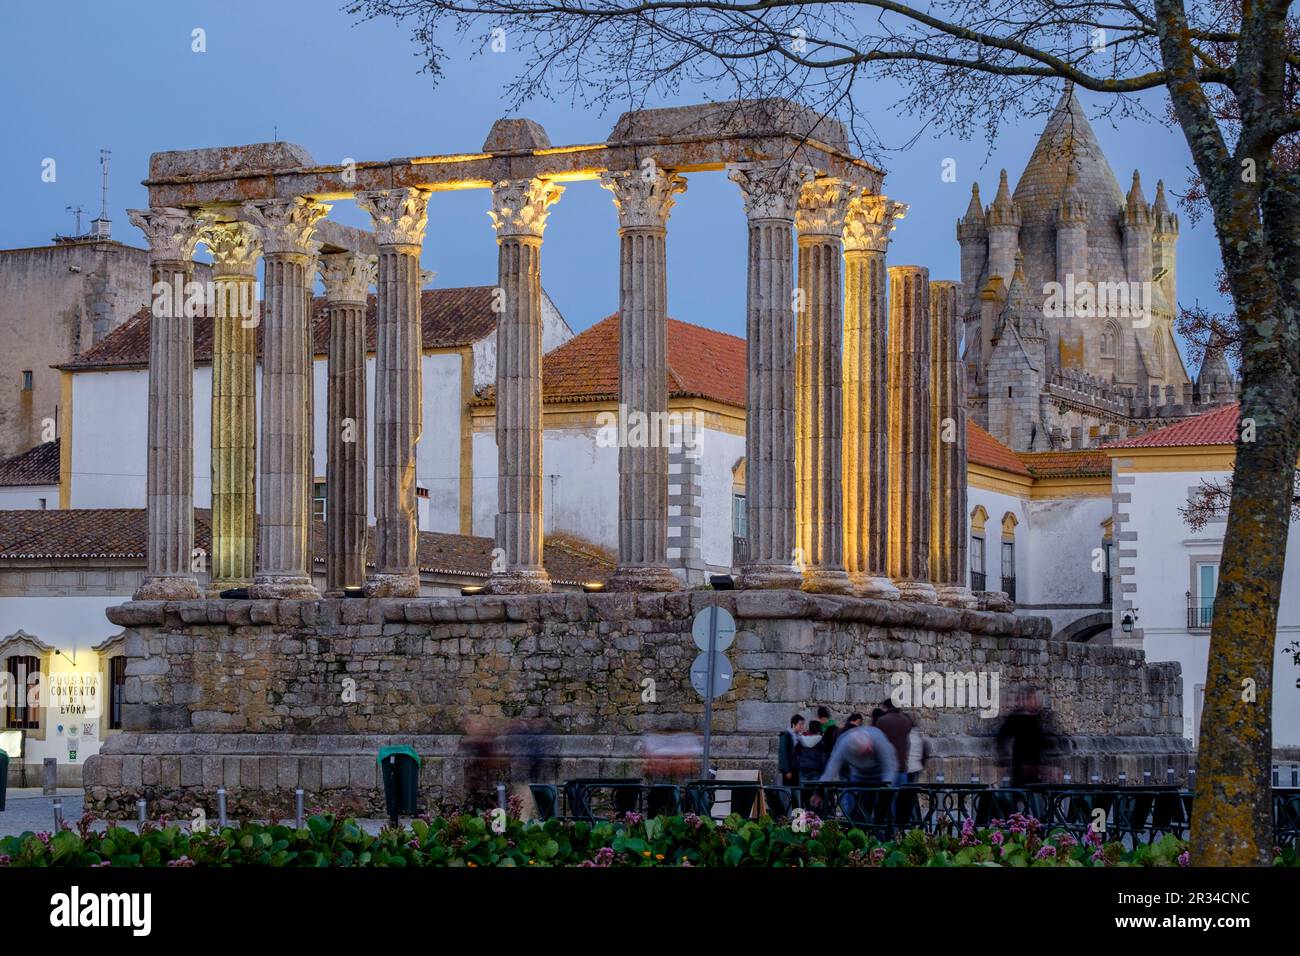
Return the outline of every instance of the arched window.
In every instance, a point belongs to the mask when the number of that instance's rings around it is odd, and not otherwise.
[[[733,536],[732,564],[733,568],[738,568],[748,561],[748,519],[746,499],[747,459],[743,456],[733,465],[732,500],[732,514]]]
[[[1007,511],[1002,519],[1001,564],[1001,590],[1006,593],[1012,601],[1016,600],[1015,530],[1018,523],[1017,519],[1013,513]]]
[[[970,587],[972,591],[987,591],[986,574],[985,530],[988,519],[988,513],[982,505],[977,505],[970,514],[970,535],[969,558]]]

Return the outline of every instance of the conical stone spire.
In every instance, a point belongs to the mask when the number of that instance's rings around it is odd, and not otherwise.
[[[1152,216],[1152,207],[1147,204],[1142,190],[1139,172],[1135,168],[1130,190],[1126,198],[1124,217],[1125,224],[1129,226],[1138,226],[1150,224]]]
[[[999,186],[994,201],[988,209],[986,217],[987,222],[990,226],[1003,225],[1009,225],[1020,226],[1020,214],[1016,204],[1011,195],[1008,183],[1007,171],[1003,168],[1000,172]]]
[[[973,183],[970,203],[965,214],[957,223],[957,236],[958,240],[981,238],[987,236],[987,222],[981,200],[978,183]]]
[[[1163,180],[1159,180],[1157,184],[1156,198],[1151,210],[1154,223],[1155,232],[1159,234],[1172,234],[1176,235],[1179,231],[1179,221],[1177,216],[1171,212],[1167,202]]]

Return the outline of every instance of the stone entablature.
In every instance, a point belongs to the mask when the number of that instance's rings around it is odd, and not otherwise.
[[[136,602],[109,609],[109,618],[126,629],[127,676],[123,712],[126,731],[86,765],[85,784],[93,806],[129,809],[135,796],[212,805],[215,785],[231,788],[232,805],[251,809],[283,803],[301,785],[313,804],[344,796],[378,806],[374,756],[381,742],[415,742],[424,756],[427,795],[458,800],[464,788],[466,716],[482,718],[504,733],[513,719],[545,718],[550,724],[539,745],[555,761],[547,778],[634,771],[643,734],[700,730],[704,704],[689,685],[692,615],[712,602],[729,608],[738,620],[733,689],[714,702],[715,747],[722,767],[759,767],[770,780],[776,736],[793,712],[824,702],[836,713],[869,709],[891,692],[891,673],[925,670],[997,672],[1003,708],[1019,687],[1042,689],[1076,774],[1120,766],[1136,774],[1142,760],[1186,766],[1176,664],[1147,664],[1139,651],[1051,640],[1047,619],[901,602],[761,589],[726,593],[502,595],[470,598],[279,601]],[[981,718],[976,710],[916,709],[923,734],[943,739],[929,771],[995,773],[997,720]],[[354,703],[343,693],[346,679],[354,681]],[[653,700],[644,699],[646,677],[654,682]],[[526,754],[505,741],[505,757]],[[524,782],[523,763],[511,779]]]

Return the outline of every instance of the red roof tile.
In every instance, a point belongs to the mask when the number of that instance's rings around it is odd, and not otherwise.
[[[0,510],[0,559],[99,558],[144,559],[147,525],[144,509],[70,509],[66,510]],[[490,571],[494,541],[490,538],[421,531],[418,543],[418,561],[421,571],[486,579]],[[552,535],[544,543],[544,562],[553,581],[564,584],[577,584],[605,580],[613,570],[615,558],[602,548],[568,535]],[[211,550],[210,511],[196,508],[194,515],[195,547]],[[314,552],[317,564],[323,563],[325,551],[324,522],[314,523]],[[369,535],[370,559],[373,566],[374,534]]]
[[[421,290],[422,339],[424,348],[445,348],[469,345],[495,333],[496,315],[492,310],[493,287]],[[85,369],[148,365],[151,314],[148,308],[144,308],[95,345],[61,367],[67,369]],[[328,350],[328,324],[326,299],[319,296],[313,300],[313,344],[316,355],[326,355]],[[194,358],[200,364],[212,361],[212,321],[210,317],[196,317],[194,321]],[[376,298],[372,293],[368,298],[367,321],[367,350],[375,350]],[[258,350],[261,355],[261,327],[258,331]]]
[[[55,485],[59,484],[60,447],[59,440],[55,439],[33,447],[27,451],[0,461],[0,486],[24,486]]]
[[[1031,473],[1015,452],[1003,444],[974,422],[967,420],[967,459],[969,464],[976,464],[1029,477]]]
[[[1086,449],[1049,451],[1032,453],[1020,453],[1018,457],[1035,478],[1096,477],[1109,477],[1111,473],[1110,459],[1100,447]]]
[[[1162,447],[1221,445],[1234,445],[1236,441],[1240,410],[1240,403],[1233,403],[1139,436],[1106,444],[1107,448]]]

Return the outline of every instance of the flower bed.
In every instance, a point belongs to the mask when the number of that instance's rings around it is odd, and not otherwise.
[[[1186,843],[1170,835],[1132,850],[1092,832],[1081,842],[1062,829],[1045,834],[1036,819],[1018,815],[979,829],[968,821],[959,834],[941,837],[914,830],[898,840],[881,842],[866,833],[809,815],[796,821],[744,820],[735,815],[720,823],[691,814],[644,819],[634,812],[614,823],[526,822],[497,813],[416,819],[408,826],[368,835],[351,819],[325,814],[311,816],[301,831],[285,825],[246,824],[197,832],[178,824],[146,825],[140,834],[113,824],[101,833],[91,829],[94,818],[88,814],[75,829],[0,838],[0,866],[256,866],[279,867],[362,866],[389,867],[420,866],[714,866],[1176,866],[1189,864]],[[1295,848],[1275,849],[1275,866],[1298,866]]]

